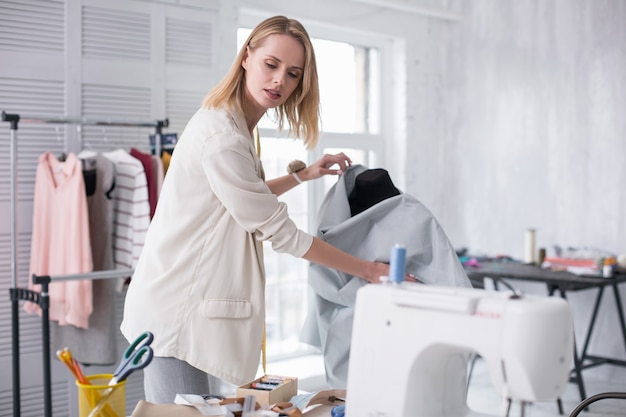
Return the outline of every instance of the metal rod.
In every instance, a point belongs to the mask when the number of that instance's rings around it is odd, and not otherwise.
[[[21,415],[20,382],[20,369],[19,346],[19,300],[15,293],[15,289],[10,289],[11,297],[12,327],[12,375],[13,397],[13,416],[18,417]]]
[[[19,115],[19,121],[27,123],[71,124],[82,125],[111,126],[138,127],[167,127],[169,123],[168,119],[162,120],[136,120],[114,119],[100,118],[96,119],[81,117],[65,117],[34,115]],[[14,115],[3,112],[3,120],[8,120]]]
[[[69,281],[85,279],[95,280],[98,279],[123,278],[131,277],[134,271],[133,269],[116,269],[114,270],[110,270],[98,271],[87,273],[74,274],[51,276],[43,276],[33,275],[32,279],[34,284],[41,284],[46,280],[53,282],[51,283],[62,281]]]
[[[6,118],[3,111],[2,119],[11,122],[10,131],[10,194],[11,244],[11,277],[12,327],[12,352],[13,410],[14,416],[19,417],[21,414],[21,403],[20,394],[21,390],[20,373],[19,330],[19,301],[14,291],[17,287],[17,206],[18,202],[17,195],[17,132],[19,116],[15,116]]]
[[[597,394],[585,399],[580,403],[576,407],[571,413],[569,417],[574,417],[578,416],[583,409],[587,410],[587,406],[599,400],[608,399],[621,399],[626,400],[626,393],[620,392],[607,392],[605,393],[601,393]]]
[[[618,313],[618,317],[620,322],[623,339],[625,348],[626,348],[626,322],[624,316],[624,312],[619,291],[617,284],[612,284],[616,305]]]
[[[42,348],[44,379],[44,407],[45,417],[52,417],[51,375],[50,350],[50,336],[49,313],[49,280],[45,280],[42,283],[41,290],[40,305],[42,313]]]
[[[10,133],[10,180],[11,184],[10,193],[10,198],[11,240],[11,282],[12,288],[17,288],[17,207],[18,203],[17,194],[17,126],[15,129],[11,128]]]
[[[588,331],[585,340],[581,354],[581,364],[584,363],[589,345],[592,336],[592,332],[594,328],[602,298],[605,286],[600,286],[596,299],[595,305],[594,305],[591,319],[588,327]]]

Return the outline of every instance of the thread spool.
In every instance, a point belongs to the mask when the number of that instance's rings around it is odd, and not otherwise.
[[[538,260],[537,262],[538,266],[542,266],[543,262],[545,261],[546,253],[546,249],[544,248],[540,248],[538,254]]]
[[[405,272],[406,254],[406,250],[401,244],[397,244],[391,249],[390,261],[390,265],[389,278],[392,283],[399,283],[404,281]]]
[[[524,261],[528,264],[535,264],[535,242],[536,234],[535,229],[527,229],[525,237],[525,256]]]

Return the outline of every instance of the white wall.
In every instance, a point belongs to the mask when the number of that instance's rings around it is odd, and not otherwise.
[[[489,253],[507,253],[521,258],[524,248],[524,230],[529,227],[537,228],[538,245],[550,248],[556,244],[564,246],[591,246],[625,254],[626,221],[623,211],[626,195],[622,186],[626,176],[623,156],[626,152],[626,86],[624,72],[626,65],[626,3],[614,0],[530,1],[510,2],[488,1],[454,1],[466,17],[446,34],[445,96],[443,106],[445,114],[445,135],[438,138],[439,159],[430,165],[429,171],[436,174],[440,187],[435,187],[425,178],[419,178],[411,187],[434,207],[456,244]]]
[[[625,189],[626,119],[626,27],[626,3],[617,0],[519,1],[454,1],[451,5],[466,17],[456,25],[450,25],[444,39],[445,53],[443,100],[444,134],[434,138],[421,131],[419,149],[427,142],[434,155],[421,170],[429,175],[415,177],[408,188],[431,207],[457,247],[466,246],[475,253],[506,254],[523,258],[525,228],[537,228],[537,247],[546,247],[550,256],[554,245],[581,247],[589,246],[622,254],[626,253]],[[607,289],[591,347],[592,351],[612,354],[625,359],[626,351],[616,315],[613,294]],[[590,316],[595,290],[568,295],[575,314],[579,341]],[[626,380],[624,368],[608,367],[597,368],[597,373],[622,381]],[[622,285],[622,299],[626,299],[626,288]],[[545,291],[542,287],[533,287],[530,291]]]

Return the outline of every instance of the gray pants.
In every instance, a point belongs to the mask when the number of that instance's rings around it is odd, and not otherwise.
[[[176,394],[196,394],[200,395],[211,394],[223,395],[219,390],[229,384],[212,375],[206,373],[196,368],[181,360],[170,357],[153,357],[151,363],[143,370],[144,376],[144,388],[146,401],[157,404],[173,404]],[[212,388],[214,392],[209,389]]]

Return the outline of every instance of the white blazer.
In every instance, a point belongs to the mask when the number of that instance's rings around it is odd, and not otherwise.
[[[265,314],[264,288],[265,282],[261,241],[270,240],[274,250],[302,257],[311,246],[313,237],[297,228],[288,215],[286,205],[278,201],[265,184],[263,170],[243,115],[235,111],[211,110],[202,108],[190,119],[175,148],[163,185],[155,213],[148,231],[145,244],[127,292],[121,331],[130,342],[146,329],[154,333],[153,349],[156,356],[178,358],[208,373],[238,385],[253,380],[258,369]]]

